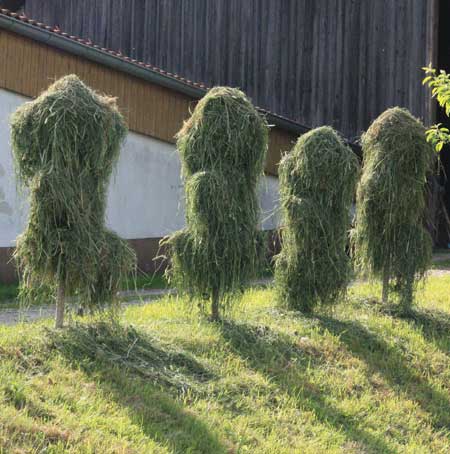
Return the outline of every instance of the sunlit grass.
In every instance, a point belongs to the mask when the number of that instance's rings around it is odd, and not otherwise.
[[[119,326],[113,328],[107,320],[85,320],[60,334],[49,329],[50,322],[0,329],[0,452],[17,452],[188,453],[261,453],[265,454],[304,453],[450,453],[450,276],[429,277],[424,287],[418,291],[418,306],[408,317],[398,315],[393,304],[385,308],[379,301],[379,285],[359,284],[350,289],[348,297],[331,312],[308,317],[276,308],[272,289],[254,289],[247,292],[227,320],[219,324],[210,323],[199,317],[195,304],[173,297],[140,307],[130,307],[123,313]]]

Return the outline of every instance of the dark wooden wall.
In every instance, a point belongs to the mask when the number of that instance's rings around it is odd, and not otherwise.
[[[251,96],[256,104],[310,126],[331,124],[350,138],[357,137],[382,110],[394,105],[406,106],[427,122],[431,121],[429,94],[421,85],[422,72],[420,68],[433,59],[434,43],[435,0],[26,0],[25,13],[29,16],[105,46],[207,85],[223,84],[241,87]]]
[[[0,8],[8,9],[9,10],[15,12],[20,10],[23,6],[25,2],[25,0],[0,0]]]

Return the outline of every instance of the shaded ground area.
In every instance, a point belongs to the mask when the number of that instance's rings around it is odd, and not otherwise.
[[[153,304],[127,307],[119,322],[102,318],[76,320],[63,331],[53,331],[50,321],[0,329],[0,451],[74,453],[82,452],[179,454],[184,453],[274,454],[367,453],[450,453],[450,276],[432,276],[418,293],[418,305],[407,317],[399,314],[395,305],[385,306],[379,302],[380,287],[364,283],[353,285],[348,298],[331,312],[305,317],[300,314],[277,309],[271,289],[249,289],[228,319],[216,324],[202,320],[191,302],[165,296]]]

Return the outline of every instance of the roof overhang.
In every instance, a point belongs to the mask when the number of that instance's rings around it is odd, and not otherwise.
[[[36,41],[105,66],[131,75],[149,82],[184,94],[195,99],[201,99],[209,89],[199,84],[125,56],[117,52],[103,48],[88,41],[69,35],[44,24],[29,19],[23,16],[3,9],[0,13],[0,29],[5,29]],[[287,118],[259,108],[258,109],[266,118],[268,123],[299,136],[312,129]],[[360,155],[360,146],[345,139],[344,140]]]
[[[55,32],[51,27],[38,25],[13,17],[10,12],[10,15],[0,14],[0,28],[16,33],[39,42],[106,66],[113,69],[124,72],[147,81],[182,93],[195,99],[199,99],[205,95],[207,88],[194,83],[186,82],[181,78],[177,78],[166,72],[162,73],[143,63],[127,57],[121,57],[115,52],[109,51],[98,46],[88,44],[74,37],[64,36],[65,34]],[[259,109],[266,116],[269,123],[299,135],[308,132],[309,128],[284,117]]]

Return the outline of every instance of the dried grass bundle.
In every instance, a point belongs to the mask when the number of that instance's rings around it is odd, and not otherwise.
[[[262,241],[257,229],[259,210],[256,187],[259,178],[262,174],[268,139],[268,128],[266,123],[243,93],[234,88],[218,87],[211,90],[197,105],[191,117],[179,132],[177,144],[181,157],[186,194],[186,212],[187,228],[176,233],[164,242],[168,245],[172,264],[168,272],[177,287],[200,299],[203,309],[207,300],[212,300],[212,318],[217,319],[219,315],[219,302],[223,308],[230,300],[229,296],[241,288],[244,283],[255,276],[262,250]]]
[[[343,142],[331,127],[320,127],[309,132],[299,138],[293,150],[282,159],[279,170],[281,201],[285,226],[282,232],[282,249],[275,261],[275,280],[279,304],[306,312],[311,312],[316,305],[331,305],[345,292],[349,276],[349,259],[345,251],[350,223],[350,208],[354,195],[359,167],[356,155]]]
[[[362,271],[383,279],[383,299],[387,301],[389,280],[395,280],[394,290],[399,294],[401,306],[406,310],[412,305],[415,282],[423,277],[431,261],[432,242],[429,234],[424,227],[426,178],[432,167],[434,156],[431,146],[426,142],[424,126],[405,109],[395,107],[384,112],[375,120],[362,139],[364,163],[363,172],[357,193],[357,225],[352,235],[356,258],[357,267]]]
[[[30,214],[25,232],[18,237],[15,257],[23,274],[22,285],[22,297],[33,298],[43,289],[50,289],[54,293],[57,287],[67,295],[80,295],[82,304],[94,308],[113,299],[120,281],[134,267],[135,254],[116,234],[104,228],[106,199],[109,178],[118,159],[122,141],[126,135],[127,129],[122,116],[117,109],[115,99],[99,95],[89,88],[74,74],[58,80],[36,99],[21,106],[12,116],[12,143],[16,169],[19,181],[30,190]]]

